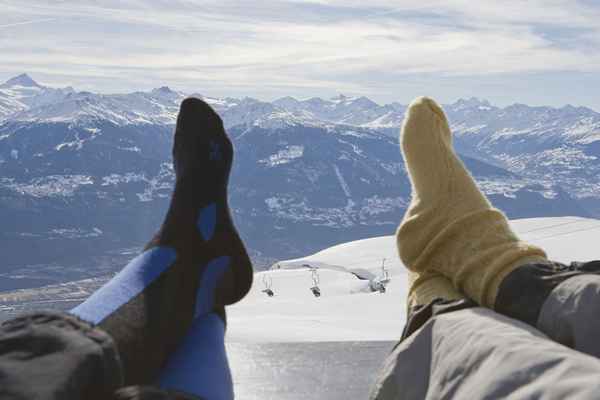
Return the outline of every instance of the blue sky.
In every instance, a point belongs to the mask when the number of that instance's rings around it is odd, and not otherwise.
[[[415,96],[426,94],[445,102],[472,96],[482,97],[500,105],[518,102],[534,105],[582,105],[600,109],[600,0],[481,0],[421,0],[417,2],[380,0],[241,1],[221,0],[61,0],[52,1],[2,0],[0,4],[0,81],[25,71],[44,84],[104,92],[124,92],[166,85],[181,90],[215,96],[251,96],[268,100],[287,95],[303,98],[313,96],[330,97],[336,94],[365,95],[379,102],[399,101],[405,103]]]

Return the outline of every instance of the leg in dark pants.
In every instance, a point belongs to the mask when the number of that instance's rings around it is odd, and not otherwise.
[[[567,265],[552,262],[529,264],[521,267],[511,273],[505,280],[500,288],[495,307],[496,311],[513,318],[518,319],[535,327],[557,342],[587,354],[600,358],[600,343],[597,339],[600,335],[600,260],[584,263],[574,263]]]

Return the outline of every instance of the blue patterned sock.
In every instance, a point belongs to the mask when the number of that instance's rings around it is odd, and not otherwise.
[[[195,320],[189,332],[179,347],[170,357],[159,378],[159,384],[162,389],[174,390],[198,396],[208,400],[230,400],[234,399],[232,380],[224,344],[225,325],[222,319],[215,313],[210,313]]]
[[[194,319],[210,313],[214,308],[234,303],[242,298],[250,288],[252,280],[252,268],[248,255],[231,219],[227,198],[227,184],[233,158],[233,145],[224,130],[220,117],[202,100],[190,98],[182,102],[174,137],[173,154],[176,182],[170,206],[163,224],[144,252],[133,260],[118,274],[71,313],[97,325],[113,336],[121,357],[126,385],[148,384],[155,381],[160,369],[188,331]]]

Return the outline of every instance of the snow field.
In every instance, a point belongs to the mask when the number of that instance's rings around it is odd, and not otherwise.
[[[406,270],[398,258],[394,235],[361,240],[337,245],[304,258],[282,261],[273,270],[256,273],[253,287],[247,297],[239,303],[228,308],[228,340],[236,342],[311,342],[334,341],[383,341],[399,339],[406,317]],[[559,217],[555,218],[536,218],[511,221],[512,227],[522,239],[545,249],[550,259],[565,262],[600,259],[600,248],[597,244],[600,237],[600,220],[575,217]],[[368,280],[359,280],[354,273],[364,277],[376,277],[382,274],[381,266],[383,258],[391,279],[385,294],[370,292]],[[322,295],[317,299],[310,290],[314,284],[312,271],[304,265],[309,265],[318,270],[319,284]],[[270,283],[275,297],[268,297],[263,291]]]

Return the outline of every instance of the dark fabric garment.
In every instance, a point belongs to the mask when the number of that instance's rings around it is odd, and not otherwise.
[[[122,388],[115,393],[114,400],[206,400],[198,397],[183,393],[171,391],[166,391],[150,386],[131,386],[133,387]]]
[[[436,299],[426,305],[417,306],[410,309],[407,317],[407,321],[402,334],[401,341],[408,337],[423,326],[429,319],[435,316],[454,311],[479,306],[474,301],[469,299],[451,300],[447,300],[439,298],[441,299]]]
[[[111,399],[113,394],[123,383],[121,364],[113,340],[108,334],[73,316],[54,312],[40,312],[4,322],[0,327],[0,400],[102,400]]]
[[[596,339],[600,333],[600,261],[582,262],[574,262],[569,265],[554,262],[527,264],[513,271],[504,281],[500,287],[496,302],[496,311],[512,318],[518,319],[535,327],[559,343],[590,355],[600,357],[600,346]]]
[[[123,387],[122,369],[118,354],[112,338],[102,330],[71,315],[53,312],[40,312],[4,322],[0,327],[0,399],[6,400],[205,400],[201,398],[180,392],[162,390],[156,387],[146,386],[137,386]]]
[[[583,262],[574,262],[569,265],[549,261],[545,263],[532,263],[521,266],[509,274],[499,287],[494,309],[500,313],[527,323],[533,326],[537,326],[539,315],[543,305],[552,291],[563,282],[573,277],[588,274],[600,274],[600,261]]]

